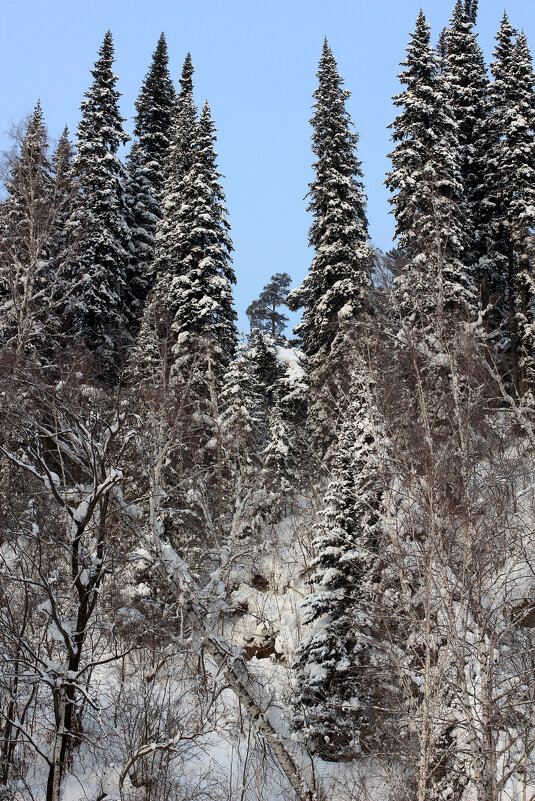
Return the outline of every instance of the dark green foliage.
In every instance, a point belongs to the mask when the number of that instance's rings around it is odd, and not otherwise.
[[[137,147],[142,153],[147,178],[156,198],[163,190],[165,178],[165,166],[169,147],[172,118],[176,100],[176,95],[168,67],[169,60],[165,36],[162,32],[152,58],[151,67],[144,79],[140,94],[135,104],[136,112],[134,133]]]
[[[162,216],[161,197],[164,186],[173,112],[175,105],[175,91],[168,68],[168,55],[165,37],[162,32],[153,56],[150,69],[145,77],[137,101],[134,134],[135,140],[128,159],[128,196],[132,242],[132,255],[129,268],[128,289],[131,296],[129,305],[134,330],[140,315],[145,298],[154,281],[154,252],[156,227]]]
[[[275,388],[282,371],[281,366],[275,355],[275,342],[269,335],[257,328],[252,333],[250,340],[249,355],[255,380],[259,388],[262,400],[262,416],[265,423],[273,406],[275,398]]]
[[[471,316],[474,311],[475,300],[470,269],[461,262],[464,239],[458,125],[449,103],[448,88],[440,71],[437,54],[430,44],[430,29],[424,14],[420,11],[399,79],[406,88],[394,98],[394,104],[402,109],[392,126],[395,148],[391,155],[392,169],[387,177],[386,184],[394,194],[390,200],[396,220],[396,237],[406,259],[401,274],[396,280],[398,301],[401,313],[407,322],[436,333],[444,332],[444,315],[453,312],[464,317]]]
[[[214,416],[212,391],[221,389],[224,374],[235,353],[237,337],[231,287],[235,281],[230,255],[232,248],[223,193],[214,150],[215,130],[207,104],[195,128],[195,137],[187,154],[191,164],[185,174],[181,173],[183,162],[171,159],[163,206],[163,217],[159,225],[156,250],[157,280],[146,305],[139,336],[131,364],[133,375],[138,382],[151,384],[158,375],[158,384],[184,387],[184,404],[190,409],[209,406]],[[182,110],[194,110],[193,99],[182,97]],[[173,139],[172,150],[175,155],[181,151],[181,143]],[[176,124],[172,134],[179,139],[184,126]],[[183,84],[185,93],[191,92],[191,75]]]
[[[126,335],[128,314],[125,308],[126,278],[131,246],[125,194],[126,172],[117,151],[128,139],[118,105],[119,93],[116,89],[117,78],[113,72],[114,51],[111,33],[107,32],[92,73],[94,80],[81,105],[82,117],[78,127],[77,152],[73,167],[78,189],[68,224],[68,244],[62,269],[66,280],[72,287],[64,312],[65,332],[81,342],[94,354],[103,372],[111,377],[116,376],[118,366],[123,360],[128,339]]]
[[[506,136],[502,144],[503,152],[502,168],[504,180],[512,179],[512,185],[508,182],[509,206],[512,245],[515,253],[517,273],[517,297],[516,310],[520,347],[520,384],[522,393],[532,406],[535,402],[535,331],[534,327],[535,293],[534,281],[535,275],[535,81],[531,55],[525,35],[521,33],[517,39],[513,54],[512,69],[514,92],[514,104]]]
[[[320,523],[316,526],[314,544],[316,555],[314,562],[313,591],[306,599],[305,620],[311,627],[298,652],[296,665],[299,703],[294,724],[303,731],[315,752],[324,759],[336,761],[357,753],[369,743],[370,705],[373,692],[377,689],[370,680],[370,657],[375,648],[373,611],[380,574],[378,553],[381,537],[382,486],[379,465],[375,412],[368,385],[364,378],[354,375],[353,380],[354,402],[350,405],[339,439],[333,466],[333,476],[328,488]]]
[[[488,206],[485,195],[485,167],[489,142],[488,121],[489,114],[488,95],[488,78],[483,56],[473,29],[476,19],[476,6],[471,0],[457,1],[450,25],[446,32],[446,52],[443,74],[448,86],[448,99],[457,127],[457,136],[459,151],[459,170],[462,184],[463,238],[461,256],[463,264],[474,267],[483,309],[487,307],[489,296],[496,291],[494,276],[488,274],[486,267],[486,258],[488,250]],[[479,268],[480,258],[484,262]]]
[[[181,204],[176,217],[176,227],[169,245],[178,269],[167,275],[170,306],[174,312],[172,330],[177,342],[172,351],[175,357],[174,370],[188,376],[194,358],[193,353],[202,341],[212,352],[213,368],[219,381],[235,352],[237,336],[231,286],[235,281],[230,255],[232,248],[222,187],[219,182],[220,176],[216,166],[215,141],[215,128],[211,118],[209,106],[205,104],[198,125],[192,164],[180,183]],[[158,251],[158,265],[164,262],[169,266],[172,260],[165,254],[163,260]]]
[[[277,364],[276,374],[270,388],[271,405],[267,419],[267,444],[263,451],[263,465],[266,470],[274,473],[283,489],[290,497],[300,486],[302,479],[306,482],[303,467],[310,455],[305,430],[308,402],[309,388],[305,366],[306,360],[303,352],[295,348],[285,348],[272,344],[273,355]]]
[[[66,228],[69,217],[71,205],[74,201],[76,190],[76,183],[73,172],[73,164],[74,150],[69,135],[67,125],[63,131],[52,159],[52,165],[54,181],[54,205],[55,209],[54,220],[54,233],[52,245],[52,256],[57,261],[66,247]]]
[[[494,79],[490,86],[492,109],[490,123],[491,139],[486,178],[491,215],[492,248],[490,256],[494,272],[503,276],[507,306],[508,329],[502,332],[502,348],[508,351],[512,382],[516,391],[521,394],[533,392],[535,373],[533,366],[534,345],[532,332],[533,318],[533,301],[531,285],[533,280],[533,247],[535,156],[535,122],[533,92],[535,82],[529,49],[524,35],[520,34],[515,42],[516,33],[505,13],[498,34],[491,71]]]
[[[50,225],[51,205],[53,192],[52,169],[48,156],[49,144],[40,101],[38,101],[29,120],[20,149],[10,171],[10,177],[6,185],[8,197],[3,206],[3,245],[9,258],[27,261],[45,256],[47,248]]]
[[[370,304],[371,266],[361,166],[355,152],[358,137],[354,130],[345,106],[350,93],[342,88],[343,81],[329,45],[325,40],[318,70],[319,87],[315,92],[314,116],[311,121],[313,129],[312,148],[317,159],[314,165],[315,179],[310,185],[310,203],[308,209],[315,218],[308,236],[315,253],[310,272],[299,291],[289,296],[289,304],[292,309],[304,307],[302,321],[296,330],[301,336],[304,351],[309,358],[320,352],[327,356],[338,329],[340,314],[345,320],[358,318]]]

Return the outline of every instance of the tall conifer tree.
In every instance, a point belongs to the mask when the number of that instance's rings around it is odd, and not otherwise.
[[[187,53],[183,66],[180,81],[180,90],[176,102],[176,107],[173,118],[172,134],[168,152],[168,179],[171,183],[166,186],[165,192],[167,205],[169,202],[170,190],[176,182],[182,179],[192,165],[194,154],[194,143],[196,135],[197,110],[193,97],[193,77],[194,69],[190,52]]]
[[[465,266],[473,268],[482,308],[486,310],[489,300],[499,289],[495,275],[489,274],[487,256],[489,244],[489,218],[485,187],[485,167],[489,140],[488,125],[489,110],[488,97],[488,78],[482,52],[478,44],[474,28],[476,22],[477,0],[457,0],[449,28],[446,32],[446,52],[442,74],[447,82],[448,101],[456,123],[459,152],[458,162],[462,188],[461,206],[464,224],[463,228],[464,234],[460,256],[462,262]]]
[[[285,494],[291,496],[299,488],[301,481],[306,475],[304,464],[308,456],[307,438],[305,434],[305,426],[309,388],[305,368],[306,361],[303,352],[296,349],[283,349],[279,346],[275,346],[277,369],[266,392],[266,401],[271,395],[271,403],[267,417],[267,444],[263,451],[263,465],[266,471],[277,478]]]
[[[237,342],[236,315],[233,307],[232,284],[236,283],[230,255],[232,248],[224,196],[216,164],[215,141],[215,129],[207,102],[199,119],[192,165],[181,181],[182,202],[177,219],[174,244],[180,266],[180,274],[174,276],[171,288],[174,310],[173,330],[177,338],[175,349],[175,370],[185,375],[189,372],[192,356],[203,340],[212,352],[213,365],[219,382],[235,351]]]
[[[69,222],[69,240],[63,269],[73,287],[66,309],[65,320],[69,332],[81,337],[84,343],[95,355],[105,372],[111,375],[122,358],[126,325],[124,302],[126,273],[130,255],[130,242],[124,186],[126,177],[126,171],[118,155],[119,147],[127,142],[128,137],[124,130],[118,103],[120,95],[116,88],[117,78],[113,72],[114,50],[111,33],[107,32],[92,73],[94,80],[81,105],[82,117],[78,127],[77,153],[74,162],[74,171],[78,187]]]
[[[320,83],[314,94],[314,115],[312,119],[312,149],[316,157],[314,165],[315,179],[310,185],[310,201],[308,209],[313,214],[313,223],[309,232],[309,241],[315,251],[310,271],[299,288],[288,295],[288,304],[291,309],[303,308],[302,320],[295,330],[301,335],[303,349],[309,361],[311,402],[309,406],[308,423],[313,441],[328,459],[329,449],[335,440],[337,420],[346,401],[348,366],[344,364],[349,349],[345,342],[346,335],[354,330],[370,309],[372,284],[371,276],[372,262],[368,239],[366,210],[361,165],[356,155],[357,137],[345,105],[350,93],[344,89],[332,51],[325,40],[317,74]]]
[[[377,648],[373,612],[380,575],[378,555],[381,539],[382,488],[376,427],[376,411],[370,394],[371,388],[363,375],[353,374],[352,381],[354,395],[339,437],[331,481],[326,494],[326,505],[315,531],[314,547],[316,551],[312,591],[305,601],[304,620],[312,625],[297,654],[297,686],[301,708],[296,710],[295,726],[305,731],[315,751],[326,760],[343,759],[355,754],[370,741],[370,703],[376,688],[372,685],[377,676],[370,669],[372,651]]]
[[[230,540],[244,537],[257,530],[262,523],[268,497],[268,505],[272,506],[273,498],[261,487],[259,449],[262,397],[246,347],[242,344],[237,351],[225,374],[218,401],[219,412],[217,424],[217,438],[219,442],[219,479],[222,491],[221,511],[224,534]]]
[[[54,183],[54,232],[52,244],[52,255],[56,270],[59,261],[65,249],[67,240],[67,225],[70,213],[71,205],[74,201],[76,190],[76,184],[73,172],[73,162],[74,152],[67,126],[65,126],[52,158],[52,164]]]
[[[200,119],[196,124],[191,81],[192,69],[190,56],[185,62],[182,78],[182,89],[176,114],[163,205],[163,217],[159,226],[156,253],[156,266],[158,278],[145,312],[135,360],[140,362],[141,373],[151,369],[150,364],[165,342],[166,380],[187,381],[191,391],[207,398],[207,390],[200,387],[207,377],[201,366],[209,358],[213,377],[220,388],[224,373],[235,352],[237,337],[231,287],[235,280],[230,254],[232,250],[226,209],[214,150],[215,130],[207,103],[203,109]]]
[[[530,52],[524,32],[518,35],[513,54],[512,70],[514,90],[514,112],[511,117],[508,133],[504,141],[506,155],[502,167],[515,181],[511,192],[510,211],[512,244],[517,262],[517,315],[520,345],[520,376],[522,393],[531,404],[535,404],[535,321],[534,317],[535,303],[535,76]]]
[[[154,281],[153,267],[156,226],[162,215],[161,200],[164,185],[173,111],[175,106],[175,91],[168,68],[168,55],[165,37],[163,32],[158,41],[149,72],[145,76],[137,102],[134,133],[135,140],[129,155],[128,172],[128,200],[130,208],[130,222],[132,229],[132,256],[128,279],[130,299],[130,312],[134,324],[141,311],[146,295]]]
[[[339,316],[341,311],[344,319],[357,318],[368,308],[371,285],[371,265],[361,165],[356,155],[358,136],[353,130],[346,103],[350,93],[342,88],[343,83],[330,47],[325,40],[317,74],[320,83],[315,93],[314,115],[311,122],[313,128],[312,149],[317,158],[314,164],[315,179],[310,185],[310,203],[308,209],[315,218],[308,236],[315,253],[310,272],[300,293],[290,296],[293,308],[304,307],[302,321],[296,330],[300,333],[305,353],[309,358],[321,352],[323,358],[328,356],[339,326]]]
[[[420,12],[408,47],[406,60],[401,64],[406,69],[398,76],[406,88],[394,98],[394,104],[402,109],[391,127],[396,148],[391,154],[392,168],[385,181],[394,194],[391,200],[396,221],[396,233],[404,258],[404,267],[397,281],[397,293],[401,312],[407,321],[435,334],[444,331],[444,313],[455,312],[465,317],[474,313],[475,300],[470,271],[461,261],[463,249],[462,182],[460,168],[458,126],[449,103],[446,84],[439,68],[438,57],[430,42],[430,28],[424,14]]]
[[[167,154],[164,187],[161,198],[161,210],[162,216],[157,225],[157,241],[155,241],[154,270],[155,285],[149,296],[143,313],[134,355],[131,364],[134,380],[146,383],[157,383],[167,388],[174,359],[171,351],[176,338],[171,330],[174,317],[174,309],[170,299],[170,280],[181,271],[180,261],[181,255],[176,246],[176,233],[178,229],[183,187],[181,182],[190,164],[194,152],[197,112],[193,96],[193,66],[189,52],[184,62],[180,82],[181,87],[174,111]]]
[[[231,260],[232,244],[214,148],[215,130],[207,103],[196,123],[188,58],[183,75],[183,94],[175,120],[167,180],[163,200],[163,217],[159,224],[156,245],[157,280],[148,298],[136,347],[131,360],[132,381],[144,390],[160,392],[162,398],[175,398],[181,439],[180,465],[170,465],[166,484],[169,488],[167,518],[173,520],[173,529],[181,532],[181,548],[203,548],[216,530],[221,536],[224,522],[222,495],[224,469],[221,454],[219,397],[228,367],[235,353],[237,337],[231,287],[235,280]],[[192,132],[183,119],[192,115],[195,123]],[[184,134],[190,143],[183,150],[180,138]]]
[[[534,78],[530,52],[524,34],[517,35],[505,13],[496,39],[497,43],[491,68],[494,80],[490,85],[492,106],[491,125],[492,141],[487,167],[487,182],[492,209],[493,261],[494,269],[506,276],[508,323],[506,338],[509,348],[512,383],[519,394],[533,393],[535,373],[533,365],[533,293],[531,287],[533,279],[533,247],[535,156]]]
[[[137,139],[134,146],[143,152],[146,173],[156,198],[162,193],[165,181],[166,163],[170,140],[170,131],[176,99],[176,93],[171,78],[168,66],[169,59],[165,36],[162,32],[152,58],[151,67],[144,79],[139,97],[136,101],[136,111],[134,135]]]
[[[496,39],[496,46],[494,50],[494,59],[490,66],[493,80],[489,85],[489,96],[491,108],[489,123],[489,133],[490,139],[485,178],[488,200],[491,212],[490,227],[491,234],[490,259],[491,269],[496,276],[500,276],[505,308],[505,318],[499,344],[502,349],[508,348],[512,382],[515,388],[519,389],[519,361],[517,323],[515,307],[516,285],[516,275],[509,227],[507,194],[503,181],[501,162],[502,156],[502,140],[507,129],[513,95],[512,76],[512,65],[515,31],[504,12]]]

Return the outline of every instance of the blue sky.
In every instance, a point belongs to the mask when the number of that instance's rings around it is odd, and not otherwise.
[[[372,241],[384,249],[390,248],[393,228],[384,181],[390,147],[387,125],[395,116],[390,97],[400,89],[396,75],[421,5],[432,26],[435,41],[450,16],[455,0],[230,0],[3,0],[0,34],[0,148],[7,148],[10,123],[22,119],[40,97],[51,136],[57,137],[67,122],[74,136],[79,116],[79,104],[91,81],[90,71],[107,28],[113,32],[122,113],[131,132],[134,103],[161,30],[167,35],[173,77],[178,81],[184,56],[190,50],[195,68],[195,96],[199,107],[208,98],[218,130],[218,148],[235,248],[234,260],[237,275],[236,304],[242,325],[246,325],[244,310],[274,272],[287,271],[297,284],[306,273],[312,255],[306,244],[309,221],[304,198],[311,176],[310,125],[312,94],[316,86],[316,70],[324,36],[328,38],[346,85],[352,94],[348,107],[360,136],[359,155],[363,162]],[[505,4],[513,26],[524,29],[535,50],[535,4],[528,0],[480,0],[478,33],[488,63]]]

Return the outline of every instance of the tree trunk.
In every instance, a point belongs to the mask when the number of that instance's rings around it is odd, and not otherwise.
[[[287,779],[300,801],[316,801],[317,797],[316,791],[309,786],[294,759],[283,743],[283,739],[270,722],[263,705],[256,699],[257,689],[254,682],[242,657],[236,655],[231,652],[228,644],[224,643],[217,637],[205,629],[206,634],[205,647],[224,674],[226,679],[240,701],[256,724],[259,731],[266,739]],[[193,613],[197,621],[204,629],[206,614],[200,610],[194,608]]]
[[[229,685],[245,708],[270,747],[281,768],[299,801],[317,801],[318,797],[316,789],[310,786],[293,757],[285,745],[283,736],[275,728],[268,717],[269,699],[264,697],[263,689],[251,675],[240,651],[235,649],[231,644],[217,635],[210,627],[208,621],[210,617],[204,603],[193,596],[183,611],[193,629],[202,635],[204,648],[210,654],[225,677]],[[184,581],[192,588],[193,583],[187,569],[179,577],[174,575],[174,565],[166,566],[165,561],[160,561],[159,566],[166,579],[171,581],[177,586],[177,590],[182,594]],[[156,554],[159,558],[160,544],[157,539],[150,547],[156,546]]]
[[[520,395],[518,351],[518,343],[515,296],[516,284],[515,280],[514,259],[513,247],[509,246],[508,257],[508,307],[511,355],[511,376],[516,395]]]
[[[63,763],[61,755],[62,753],[65,734],[65,711],[66,705],[65,686],[62,686],[59,691],[57,700],[56,715],[56,733],[52,759],[48,776],[46,796],[46,801],[59,801],[60,787]]]

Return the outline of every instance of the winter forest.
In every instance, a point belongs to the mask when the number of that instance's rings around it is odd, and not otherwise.
[[[291,275],[277,271],[247,310],[251,333],[239,336],[233,297],[233,248],[210,106],[196,106],[194,65],[188,53],[178,82],[170,74],[167,41],[162,33],[136,100],[135,132],[127,148],[111,32],[106,33],[90,75],[77,130],[50,142],[40,102],[13,132],[13,147],[4,157],[5,190],[0,203],[0,795],[2,801],[528,801],[535,798],[535,80],[527,37],[504,12],[489,65],[477,40],[477,0],[457,0],[447,28],[432,33],[424,11],[419,12],[401,67],[386,181],[396,228],[395,247],[386,254],[369,244],[364,172],[358,155],[358,125],[347,112],[348,89],[363,76],[342,76],[327,39],[321,49],[311,121],[313,175],[307,197],[313,258],[306,279],[293,289]],[[286,311],[302,313],[292,333]]]

